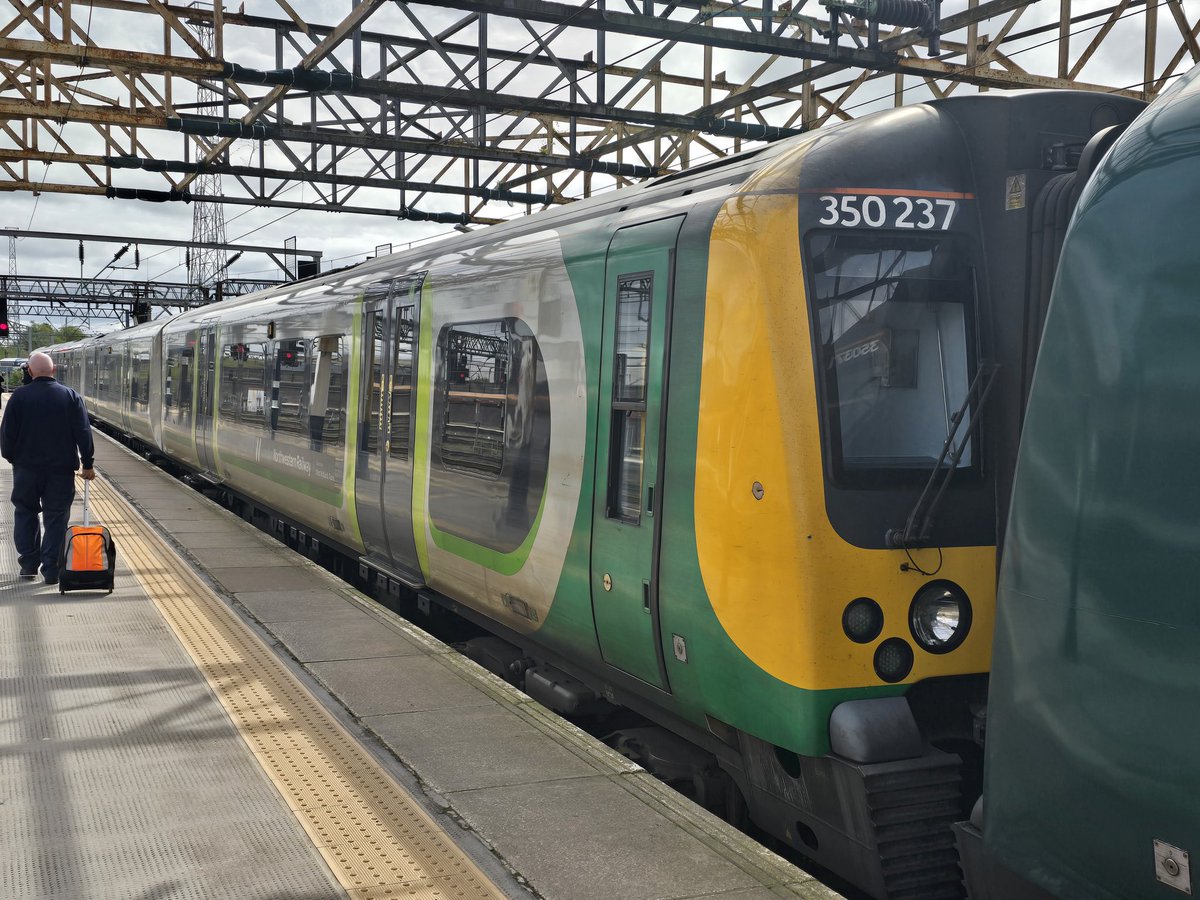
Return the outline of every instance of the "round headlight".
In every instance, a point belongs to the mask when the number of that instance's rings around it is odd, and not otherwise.
[[[956,648],[965,640],[971,625],[971,604],[962,589],[948,581],[930,582],[919,590],[912,603],[909,616],[911,632],[918,645],[929,652],[939,654],[948,652]]]
[[[882,609],[873,599],[861,597],[850,602],[844,610],[842,621],[844,632],[853,641],[860,643],[870,643],[881,633],[884,621]]]
[[[888,683],[894,683],[903,680],[911,671],[914,660],[914,655],[911,647],[903,640],[899,638],[889,638],[881,643],[876,650],[874,657],[874,668],[879,678]]]

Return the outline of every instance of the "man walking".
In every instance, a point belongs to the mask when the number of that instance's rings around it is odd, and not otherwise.
[[[11,394],[0,422],[0,455],[13,466],[13,487],[11,499],[15,509],[14,540],[19,557],[21,579],[35,579],[39,563],[46,584],[57,584],[59,557],[75,492],[74,473],[82,461],[82,478],[93,480],[94,444],[83,400],[74,390],[54,380],[55,365],[48,353],[36,352],[29,357],[28,367],[32,382]],[[39,528],[38,512],[42,512],[42,529]]]

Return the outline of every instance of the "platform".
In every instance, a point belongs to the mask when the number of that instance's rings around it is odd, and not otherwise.
[[[603,898],[838,898],[819,882],[672,791],[635,765],[327,572],[98,433],[93,513],[112,529],[119,548],[116,592],[58,594],[58,588],[19,580],[12,541],[11,468],[0,464],[0,588],[0,843],[0,896],[7,898],[229,898],[538,897],[556,900]]]

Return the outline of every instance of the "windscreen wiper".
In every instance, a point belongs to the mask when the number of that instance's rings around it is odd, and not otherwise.
[[[952,417],[952,425],[945,439],[937,461],[902,529],[889,529],[885,536],[885,544],[891,548],[912,548],[927,545],[931,535],[935,512],[947,489],[963,453],[980,424],[982,410],[994,385],[999,366],[992,361],[983,360],[978,368],[960,408]],[[960,442],[956,446],[955,437],[977,395],[975,412]]]

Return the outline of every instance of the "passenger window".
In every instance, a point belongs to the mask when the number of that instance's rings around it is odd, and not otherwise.
[[[309,376],[307,397],[308,431],[311,449],[340,457],[345,433],[345,360],[342,335],[319,336],[309,342],[308,363]]]
[[[131,410],[135,413],[143,413],[148,412],[150,375],[150,353],[147,349],[132,349],[130,363],[131,368],[130,377],[130,392]]]
[[[621,276],[618,281],[609,476],[608,517],[636,524],[640,522],[642,510],[643,466],[647,388],[647,360],[650,334],[649,330],[653,277],[650,273]]]
[[[239,341],[222,347],[222,382],[220,397],[222,415],[232,422],[260,428],[265,424],[269,402],[266,386],[266,343]]]
[[[444,378],[443,387],[443,415],[440,432],[441,459],[445,467],[493,477],[498,476],[503,468],[505,440],[505,414],[508,386],[508,333],[506,321],[497,321],[451,326],[444,331],[441,344]]]
[[[277,342],[272,390],[271,430],[281,433],[307,437],[308,430],[303,420],[306,411],[307,387],[305,343],[304,339],[285,339]]]
[[[436,368],[433,408],[432,462],[429,484],[429,511],[434,524],[440,530],[501,553],[511,553],[521,546],[537,519],[546,488],[550,449],[551,405],[546,365],[535,335],[523,321],[512,317],[499,320],[449,325],[440,331],[435,352]]]
[[[164,397],[164,405],[169,412],[167,418],[173,425],[184,428],[189,427],[191,423],[194,343],[193,332],[184,332],[172,336],[172,341],[167,348],[167,370]],[[97,384],[96,395],[101,396],[99,380],[101,367],[98,362],[96,369]]]

